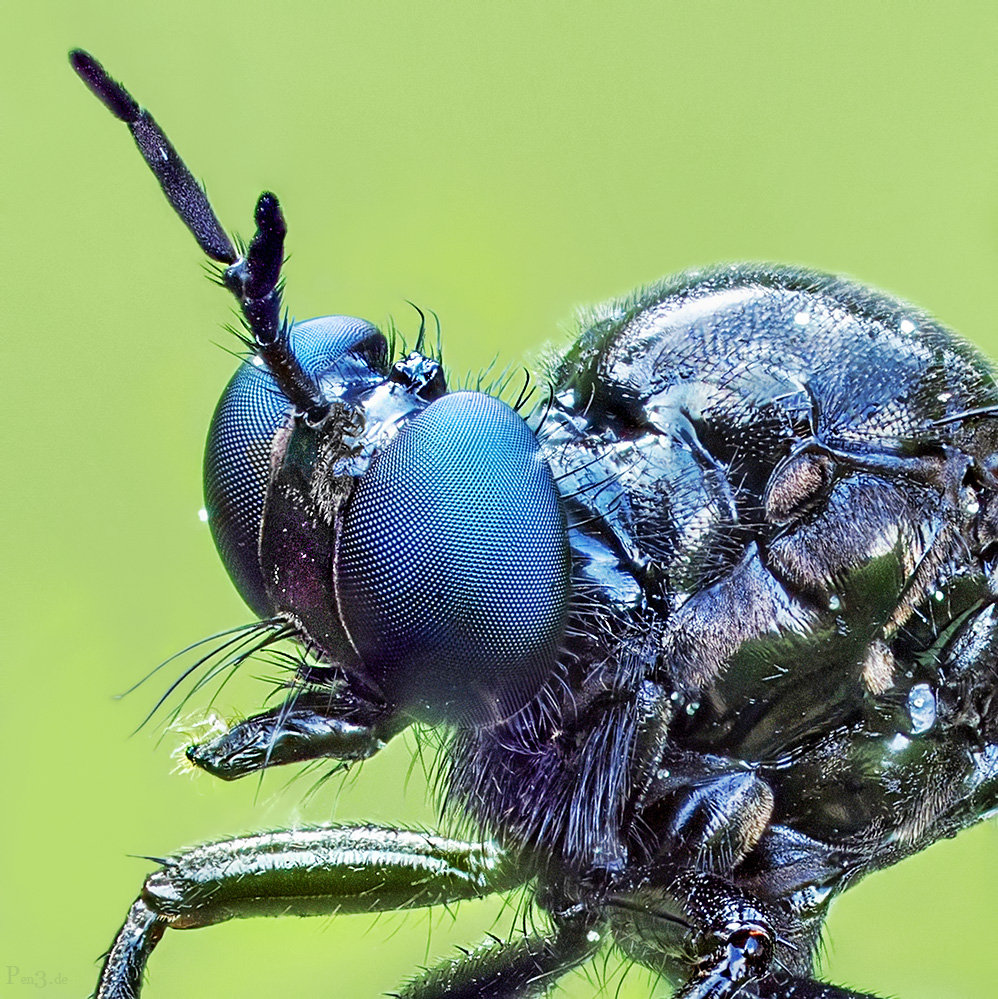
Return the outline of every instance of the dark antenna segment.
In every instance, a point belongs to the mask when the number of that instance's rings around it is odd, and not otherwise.
[[[288,317],[281,315],[283,247],[287,226],[276,195],[266,191],[259,196],[255,211],[256,232],[244,256],[240,254],[218,219],[203,190],[149,112],[141,108],[124,86],[112,78],[93,56],[77,48],[69,56],[73,69],[115,117],[127,124],[142,155],[173,208],[208,257],[224,266],[220,282],[236,296],[256,351],[265,362],[283,394],[312,421],[319,421],[331,406],[311,377],[306,373],[290,347]]]

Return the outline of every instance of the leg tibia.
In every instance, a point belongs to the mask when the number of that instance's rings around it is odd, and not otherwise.
[[[753,988],[758,999],[878,999],[871,994],[855,992],[810,979],[777,977],[757,984]]]
[[[550,986],[565,973],[587,960],[599,947],[601,938],[597,931],[579,922],[564,925],[558,932],[547,936],[531,935],[509,942],[496,940],[450,961],[444,962],[408,984],[395,999],[533,999],[546,994]]]
[[[137,999],[140,992],[145,965],[152,951],[165,931],[167,923],[160,920],[140,898],[134,903],[105,960],[100,980],[94,999]]]

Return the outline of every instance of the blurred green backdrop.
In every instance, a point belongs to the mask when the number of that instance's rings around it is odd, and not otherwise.
[[[230,302],[200,275],[200,252],[167,207],[125,133],[72,76],[64,54],[73,45],[88,47],[150,107],[209,190],[222,220],[247,235],[257,192],[278,191],[290,222],[287,302],[298,317],[337,311],[416,326],[406,298],[441,314],[448,362],[459,373],[565,342],[574,310],[686,266],[724,259],[780,259],[848,273],[918,302],[995,354],[994,304],[998,254],[998,17],[993,4],[550,2],[494,5],[436,2],[64,2],[36,2],[4,10],[2,214],[4,469],[3,790],[0,995],[27,995],[21,976],[45,974],[52,994],[82,996],[149,863],[128,855],[157,855],[210,838],[304,821],[370,819],[433,823],[418,770],[408,779],[410,752],[399,743],[352,780],[302,801],[310,782],[282,773],[231,786],[169,772],[183,732],[132,731],[165,684],[157,680],[121,702],[111,697],[189,641],[247,619],[198,520],[202,435],[233,361],[222,349]],[[989,824],[866,882],[838,904],[830,921],[825,972],[831,979],[909,999],[992,995],[998,841]],[[380,995],[413,969],[510,922],[493,907],[466,905],[451,917],[236,922],[197,933],[168,935],[152,960],[148,996]],[[256,709],[263,694],[249,671],[218,702],[223,714]],[[620,996],[665,994],[633,971]],[[591,997],[597,985],[575,975],[564,994]]]

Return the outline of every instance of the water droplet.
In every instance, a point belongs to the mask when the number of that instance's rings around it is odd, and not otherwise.
[[[900,323],[900,331],[907,334],[914,332],[916,328],[915,324],[910,319],[903,319]]]
[[[700,702],[696,701],[692,701],[686,705],[686,713],[690,716],[694,715],[700,706]]]
[[[937,710],[936,699],[931,687],[925,683],[920,683],[912,686],[909,692],[907,704],[912,726],[912,733],[919,736],[930,730],[935,725]]]
[[[251,359],[251,363],[255,366],[259,368],[265,367],[265,363],[263,359],[258,355],[254,355]]]
[[[203,507],[198,510],[198,519],[203,523],[208,522],[209,517],[207,509]]]
[[[800,326],[806,326],[810,320],[810,314],[802,311],[797,313],[794,317],[794,323]]]
[[[975,494],[968,490],[964,497],[964,508],[967,513],[971,515],[976,515],[980,509],[980,504]]]
[[[600,934],[595,930],[591,930],[587,932],[586,937],[587,941],[591,943],[597,943],[600,939]]]
[[[837,594],[832,593],[828,599],[828,606],[830,611],[838,611],[841,607],[841,601]]]
[[[936,589],[933,594],[933,598],[938,602],[944,601],[945,597],[945,593],[940,589]]]

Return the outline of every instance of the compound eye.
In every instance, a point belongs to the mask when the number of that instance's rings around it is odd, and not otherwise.
[[[341,618],[362,663],[365,679],[378,685],[389,700],[423,720],[486,725],[509,717],[533,698],[554,667],[565,623],[569,584],[569,553],[565,520],[559,494],[535,437],[517,413],[503,402],[477,392],[457,392],[435,401],[403,428],[381,452],[358,483],[345,515],[337,566],[337,596]]]
[[[265,367],[254,358],[241,365],[222,394],[209,428],[204,459],[204,494],[208,521],[222,562],[243,599],[260,617],[272,616],[274,609],[266,593],[258,556],[259,533],[270,470],[272,443],[292,408]],[[341,387],[356,379],[354,368],[370,372],[384,361],[386,347],[383,335],[373,325],[354,317],[329,316],[294,324],[289,333],[291,348],[307,373],[323,385],[331,399]]]

